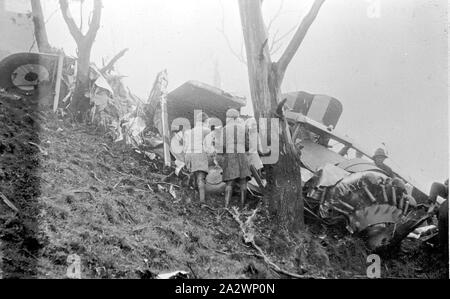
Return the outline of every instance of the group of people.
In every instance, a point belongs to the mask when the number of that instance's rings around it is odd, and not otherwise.
[[[208,120],[209,118],[207,114],[203,112],[196,116],[195,124],[193,128],[184,132],[183,137],[183,150],[185,154],[185,164],[188,171],[194,175],[199,195],[200,202],[205,202],[206,198],[206,192],[205,188],[207,175],[209,170],[208,147],[204,142],[206,140],[213,143],[208,145],[214,148],[223,147],[221,152],[223,152],[223,180],[226,184],[225,191],[225,207],[229,207],[233,192],[233,188],[237,183],[240,187],[240,203],[242,208],[244,206],[247,194],[247,183],[252,174],[251,168],[259,172],[263,167],[261,160],[257,151],[254,147],[250,148],[250,140],[258,140],[250,137],[254,134],[257,134],[256,124],[249,126],[240,118],[240,113],[235,109],[229,109],[226,114],[227,122],[219,134],[212,132]],[[214,134],[212,138],[207,138],[209,134]]]

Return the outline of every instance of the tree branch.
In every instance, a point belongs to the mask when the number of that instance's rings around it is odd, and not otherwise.
[[[306,16],[305,16],[293,37],[291,41],[282,55],[280,59],[277,63],[279,76],[281,78],[283,77],[289,64],[292,60],[304,39],[310,27],[316,18],[319,12],[321,7],[326,0],[315,0],[310,10]]]
[[[44,19],[43,12],[40,0],[31,1],[33,19],[35,36],[38,46],[40,52],[47,52],[47,53],[51,52],[51,47],[49,43],[45,24]]]
[[[82,33],[79,29],[74,20],[70,12],[69,3],[68,5],[68,0],[59,0],[59,2],[63,18],[67,25],[71,34],[75,40],[77,44],[82,42],[82,41],[84,37]]]
[[[270,267],[275,271],[282,274],[295,278],[312,278],[312,276],[298,274],[287,271],[281,268],[273,262],[271,260],[265,253],[262,248],[257,245],[255,241],[255,231],[253,227],[254,226],[253,221],[256,215],[259,210],[259,207],[252,211],[252,213],[245,222],[240,219],[241,214],[235,207],[233,210],[227,209],[226,210],[233,218],[239,225],[242,233],[245,244],[251,245],[255,249],[260,253],[255,256],[261,257],[268,265]]]
[[[282,43],[281,42],[299,26],[297,25],[296,25],[279,37],[277,37],[278,34],[274,34],[270,50],[270,53],[273,55],[277,53],[281,48],[282,47]],[[278,33],[278,31],[276,32]]]
[[[120,52],[114,56],[114,58],[105,66],[101,69],[101,73],[105,73],[113,69],[115,64],[119,59],[125,55],[125,54],[129,49],[127,48],[125,49],[124,49]]]
[[[241,53],[239,54],[234,50],[230,40],[227,35],[225,31],[225,13],[223,5],[224,4],[220,1],[219,0],[221,7],[222,11],[222,15],[221,28],[217,28],[217,29],[223,36],[231,53],[234,56],[238,59],[238,61],[245,65],[247,65],[247,62],[245,58],[242,54],[242,45],[241,48]]]
[[[86,42],[90,44],[93,43],[96,37],[97,33],[100,28],[100,24],[102,12],[103,5],[101,0],[94,0],[94,7],[92,19],[89,26],[89,29],[86,35]]]
[[[277,11],[269,22],[267,26],[267,30],[268,32],[270,31],[273,24],[279,17],[283,8],[284,4],[284,0],[282,0],[281,2],[280,0],[280,5]]]

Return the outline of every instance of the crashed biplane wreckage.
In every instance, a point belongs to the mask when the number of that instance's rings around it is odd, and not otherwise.
[[[38,99],[42,101],[47,101],[53,103],[53,97],[55,89],[58,65],[59,63],[59,56],[54,54],[32,53],[18,53],[5,57],[0,63],[0,87],[7,91],[29,99]],[[74,75],[74,70],[75,60],[64,55],[62,62],[61,96],[61,100],[69,93],[69,89],[72,82],[68,79]]]
[[[400,170],[395,169],[395,176],[391,177],[382,169],[376,166],[369,152],[345,136],[334,130],[342,111],[342,107],[338,100],[323,96],[314,96],[304,93],[295,93],[285,95],[295,108],[286,113],[286,117],[291,127],[294,142],[301,146],[301,157],[306,211],[310,214],[329,225],[341,225],[351,233],[360,236],[367,241],[367,245],[372,249],[380,249],[389,247],[397,244],[430,217],[425,206],[427,199],[426,194],[419,190],[413,180],[402,174]]]
[[[338,225],[346,229],[351,233],[361,237],[366,240],[369,247],[373,249],[379,249],[397,244],[430,217],[425,204],[428,198],[407,175],[402,174],[401,170],[394,169],[396,174],[393,178],[383,170],[375,165],[369,152],[335,130],[343,109],[342,105],[338,100],[328,96],[310,94],[303,92],[285,94],[287,110],[286,114],[294,143],[301,148],[302,176],[304,187],[305,209],[309,215],[319,218],[328,225]],[[211,116],[223,119],[228,108],[242,107],[243,103],[227,94],[198,83],[189,82],[169,95],[169,109],[170,119],[184,116],[193,121],[193,115],[185,115],[200,107]],[[216,167],[211,167],[212,170],[206,182],[212,187],[221,185],[221,176]],[[253,179],[248,185],[250,193],[260,197],[265,191]],[[214,96],[220,98],[219,104],[209,100]],[[229,97],[226,100],[219,97]],[[204,101],[199,103],[200,98]]]
[[[75,86],[77,67],[77,60],[63,54],[31,53],[17,53],[4,58],[0,63],[0,88],[27,99],[39,101],[40,105],[53,108],[54,112],[59,111],[63,114],[69,111],[72,97]],[[111,70],[101,70],[91,63],[89,75],[89,90],[87,95],[90,99],[91,107],[89,114],[89,121],[105,129],[115,141],[124,139],[122,125],[128,121],[129,115],[144,103],[127,89],[122,81],[123,76],[118,75]]]

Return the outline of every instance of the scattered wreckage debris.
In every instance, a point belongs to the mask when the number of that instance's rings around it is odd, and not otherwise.
[[[123,141],[127,144],[143,152],[152,160],[156,158],[155,154],[163,153],[166,165],[170,167],[169,144],[169,131],[164,135],[159,125],[161,121],[154,123],[153,118],[162,119],[161,114],[168,114],[161,110],[161,104],[167,92],[167,71],[163,71],[158,74],[147,103],[135,96],[124,84],[122,76],[114,72],[114,63],[126,53],[127,48],[118,54],[104,67],[100,69],[91,63],[89,76],[90,82],[89,98],[91,99],[91,107],[88,120],[116,142]],[[51,54],[33,53],[19,53],[7,57],[0,62],[0,87],[10,94],[16,94],[24,98],[39,100],[41,105],[50,107],[54,104],[53,95],[60,93],[56,109],[62,117],[71,113],[69,109],[74,89],[77,69],[76,59],[64,56],[63,64],[58,63],[60,56]],[[58,81],[58,70],[62,66],[62,76]],[[165,150],[159,150],[160,145],[164,145]],[[165,123],[168,131],[168,122]]]
[[[429,216],[424,209],[418,209],[411,204],[415,200],[407,192],[403,182],[398,179],[392,179],[380,172],[368,170],[364,172],[348,173],[341,177],[336,173],[343,174],[342,169],[334,170],[338,166],[326,165],[318,174],[317,181],[314,185],[319,188],[310,188],[307,197],[308,203],[319,207],[319,216],[328,223],[336,223],[343,222],[349,232],[365,236],[371,249],[376,249],[391,244],[395,241],[399,241],[405,237],[405,233],[412,231],[429,218]]]
[[[417,239],[417,240],[421,239],[424,241],[425,241],[436,236],[437,234],[437,226],[435,225],[430,225],[426,226],[420,227],[416,229],[411,233],[408,236],[408,238]]]
[[[350,233],[364,238],[371,249],[375,250],[397,245],[413,231],[431,217],[424,206],[427,196],[414,185],[413,180],[407,180],[403,177],[391,177],[382,169],[376,166],[367,150],[356,144],[346,136],[334,130],[342,110],[337,108],[336,100],[330,100],[323,97],[313,98],[312,102],[305,101],[300,97],[296,109],[304,112],[305,106],[314,107],[322,107],[313,111],[314,120],[301,113],[291,111],[287,111],[287,118],[294,130],[293,137],[294,143],[301,146],[301,155],[306,211],[316,219],[320,219],[329,225],[342,224]],[[330,145],[332,141],[340,145],[345,149],[338,152]],[[314,104],[315,100],[323,101],[323,104]],[[353,151],[354,157],[349,157],[349,151]],[[329,113],[333,110],[338,116]],[[311,109],[306,112],[311,114]]]
[[[67,56],[63,56],[63,63],[59,63],[61,55],[38,53],[17,53],[7,57],[0,62],[0,87],[9,93],[32,100],[38,100],[43,107],[52,107],[63,116],[68,113],[74,89],[77,69],[77,60]],[[90,122],[100,127],[115,140],[120,141],[125,138],[127,143],[131,144],[144,126],[139,114],[142,110],[143,101],[129,91],[122,81],[123,77],[113,71],[113,64],[127,51],[123,51],[101,70],[91,63],[89,76],[90,82],[89,98],[91,99]],[[54,95],[59,95],[58,99],[54,99]],[[58,70],[62,73],[59,78]]]
[[[326,96],[299,92],[284,95],[287,108],[286,118],[290,126],[293,142],[301,149],[302,175],[306,204],[306,210],[316,218],[329,224],[343,223],[349,232],[365,239],[370,248],[375,249],[395,245],[431,217],[423,206],[428,196],[416,186],[413,180],[405,177],[390,178],[386,172],[375,165],[368,151],[345,136],[334,130],[343,111],[342,104],[336,99]],[[170,120],[180,117],[186,117],[193,123],[193,111],[200,106],[208,115],[224,120],[227,108],[234,105],[242,106],[244,102],[225,93],[196,82],[188,82],[168,95],[168,111]],[[212,190],[211,183],[220,184],[220,165],[214,165],[214,161],[209,161],[211,171],[206,180]],[[259,177],[253,177],[248,187],[250,194],[259,197],[265,192]],[[331,141],[339,143],[347,150],[340,153],[330,148]],[[177,159],[178,165],[183,165],[183,156],[178,154]],[[346,157],[349,151],[353,151],[355,158]],[[217,188],[218,193],[223,192],[222,188]],[[395,173],[402,173],[397,169]]]
[[[183,271],[174,271],[176,272],[166,273],[157,274],[156,279],[189,279],[189,272]]]
[[[36,182],[40,195],[39,202],[42,206],[42,234],[35,236],[42,249],[26,248],[19,257],[26,258],[27,263],[16,264],[20,271],[14,272],[21,276],[33,261],[40,261],[36,277],[58,278],[66,275],[68,253],[76,253],[82,258],[82,278],[143,278],[150,273],[167,273],[177,269],[190,269],[191,274],[200,278],[274,278],[286,275],[275,271],[251,245],[245,246],[239,227],[233,218],[218,212],[224,211],[221,199],[214,197],[207,203],[217,210],[210,213],[194,201],[190,204],[178,204],[168,192],[170,183],[179,185],[181,189],[174,187],[176,191],[183,191],[185,186],[177,175],[164,171],[159,157],[154,162],[123,143],[114,143],[103,134],[91,131],[92,127],[74,125],[67,119],[61,119],[49,112],[40,124],[43,128],[38,139],[21,139],[26,151],[35,153],[41,164]],[[359,269],[358,265],[365,267],[365,249],[359,239],[348,236],[336,239],[325,226],[318,237],[307,233],[299,240],[285,240],[278,228],[273,228],[268,218],[259,216],[254,219],[256,234],[254,240],[272,262],[283,270],[308,277],[354,277],[365,273],[365,269]],[[436,275],[441,266],[428,267],[433,256],[426,247],[420,247],[415,240],[406,240],[412,252],[407,255],[401,251],[389,266],[389,277],[425,277]],[[332,267],[323,262],[317,262],[315,254],[318,241],[323,245]],[[21,194],[15,194],[4,188],[3,191],[19,208],[28,207],[20,198]],[[40,144],[50,153],[44,160],[36,147],[29,145],[29,141]],[[158,193],[157,186],[158,181],[167,190],[162,193]],[[243,223],[250,214],[239,210]],[[3,211],[8,218],[12,213],[6,205]],[[114,190],[110,188],[121,180],[125,181]],[[17,106],[22,105],[12,99],[7,102]],[[76,190],[68,194],[74,196],[68,198],[65,190]],[[361,261],[354,258],[356,249],[358,258],[362,256]],[[72,161],[66,161],[67,156],[74,156]],[[157,168],[153,169],[149,163],[156,163]],[[186,266],[187,261],[191,262],[192,267]],[[10,168],[5,168],[4,173],[10,172]],[[5,269],[5,275],[12,271]],[[7,110],[6,116],[13,115]],[[19,236],[11,234],[5,236]]]
[[[423,206],[424,195],[411,181],[400,178],[391,178],[381,169],[375,166],[368,152],[334,129],[342,112],[342,105],[335,99],[324,96],[314,96],[304,93],[291,94],[286,104],[293,109],[286,114],[295,144],[301,149],[302,174],[307,212],[329,225],[342,225],[352,234],[364,238],[371,249],[380,249],[397,244],[411,234],[429,236],[417,228],[431,217]],[[201,107],[211,117],[215,117],[225,123],[226,111],[230,108],[239,109],[246,104],[244,99],[196,81],[190,81],[168,94],[166,90],[167,84],[167,71],[159,72],[148,100],[144,102],[132,94],[123,84],[121,76],[113,73],[109,68],[107,72],[92,65],[90,77],[92,82],[90,93],[92,105],[90,122],[103,129],[116,142],[123,141],[151,161],[161,157],[167,161],[168,157],[163,149],[175,132],[168,132],[166,125],[176,118],[185,117],[193,123],[195,107]],[[11,71],[0,80],[0,86],[9,92],[14,91],[22,97],[39,99],[48,98],[50,106],[54,88],[58,56],[50,56],[45,59],[33,55],[28,59],[28,53],[0,62],[0,69],[7,66]],[[273,262],[255,242],[250,227],[257,210],[244,222],[240,220],[239,211],[227,211],[238,222],[243,233],[245,244],[249,244],[259,253],[254,255],[259,257],[275,271],[292,277],[303,278],[308,276],[283,270]],[[119,171],[106,165],[114,172],[143,182],[151,192],[159,191],[169,194],[176,204],[183,199],[176,191],[183,187],[163,180],[168,176],[162,176],[160,182],[153,182],[132,174]],[[59,109],[64,110],[69,106],[74,79],[74,61],[69,58],[64,58],[62,91]],[[220,157],[215,160],[211,157],[206,189],[210,193],[222,193],[224,189]],[[330,140],[339,142],[345,147],[363,155],[365,159],[350,159],[330,148]],[[253,178],[248,187],[253,196],[261,197],[264,192],[264,181],[253,171]],[[171,153],[175,160],[171,162],[177,167],[176,176],[189,175],[182,170],[184,166],[183,155]],[[48,155],[47,150],[36,143],[28,142],[44,155]],[[1,195],[3,201],[14,211],[15,206]],[[113,186],[112,192],[123,183],[122,179]],[[94,179],[102,184],[101,179],[93,172]],[[106,144],[104,151],[114,157]],[[167,111],[163,108],[167,99]]]
[[[177,280],[186,279],[190,279],[191,277],[190,273],[185,271],[181,271],[181,270],[168,273],[163,273],[157,274],[147,269],[148,270],[137,270],[136,272],[142,280],[143,279],[159,279],[168,280],[172,279]]]
[[[0,61],[0,88],[4,89],[8,92],[29,99],[39,100],[53,105],[53,97],[55,90],[59,56],[54,54],[32,53],[18,53],[9,56]],[[75,59],[65,56],[63,63],[63,75],[61,87],[61,96],[66,95],[69,91],[71,83],[67,81],[73,75]]]
[[[79,255],[75,254],[70,254],[67,258],[67,263],[68,267],[66,273],[66,277],[69,279],[80,279],[82,278],[81,267],[81,259]]]
[[[328,127],[331,126],[336,127],[336,126],[343,111],[343,107],[340,101],[334,98],[324,95],[315,95],[301,91],[300,92],[296,92],[284,94],[283,96],[286,100],[286,105],[290,111],[304,115]]]
[[[170,154],[176,157],[177,173],[184,167],[183,157],[170,151],[171,134],[168,126],[175,118],[184,117],[193,122],[194,117],[192,107],[204,107],[209,116],[219,118],[224,124],[226,119],[226,111],[230,108],[239,109],[245,105],[245,98],[236,96],[203,83],[195,81],[189,81],[172,92],[167,94],[167,71],[163,71],[158,74],[147,102],[142,101],[130,92],[123,84],[121,76],[113,73],[113,64],[126,53],[126,49],[117,55],[108,65],[101,69],[91,64],[89,77],[91,82],[91,88],[89,94],[92,106],[89,119],[91,123],[99,127],[116,142],[122,141],[142,152],[152,160],[159,156],[163,157],[166,167],[172,164]],[[35,53],[18,53],[5,58],[0,64],[2,72],[0,87],[19,95],[38,99],[45,105],[51,106],[54,94],[58,84],[57,75],[59,55]],[[76,60],[68,57],[64,57],[62,81],[58,110],[63,116],[70,106],[71,98],[74,89],[76,73]],[[223,192],[224,184],[216,178],[220,175],[221,170],[213,167],[207,179],[207,189],[211,192]]]

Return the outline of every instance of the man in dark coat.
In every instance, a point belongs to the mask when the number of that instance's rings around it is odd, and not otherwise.
[[[230,109],[227,113],[227,124],[224,128],[222,133],[224,150],[223,176],[223,180],[226,184],[225,195],[225,206],[227,209],[232,196],[233,184],[234,183],[240,182],[241,200],[241,208],[243,208],[245,202],[247,190],[247,182],[251,176],[251,172],[249,166],[246,152],[248,147],[248,131],[243,120],[239,118],[240,114],[236,109]]]

